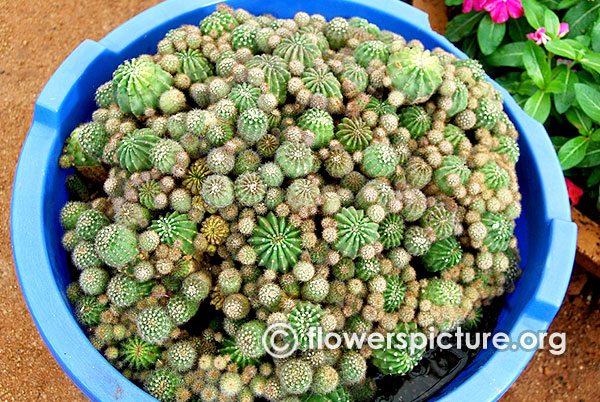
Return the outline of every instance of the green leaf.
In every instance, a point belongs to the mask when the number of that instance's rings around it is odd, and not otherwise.
[[[581,168],[590,168],[600,166],[600,143],[596,142],[591,142],[586,151],[585,157],[583,159],[576,167]]]
[[[561,0],[540,0],[540,3],[550,8],[551,9],[558,9],[559,3],[560,5]]]
[[[551,40],[545,44],[546,50],[550,52],[559,56],[575,60],[577,59],[578,54],[575,48],[571,42],[575,42],[574,41],[555,39],[556,40]]]
[[[552,136],[551,139],[552,145],[556,148],[557,152],[559,148],[567,142],[570,138],[566,137],[558,136]]]
[[[544,13],[544,24],[546,29],[546,33],[553,38],[557,36],[559,31],[559,26],[560,22],[558,16],[553,12],[549,9],[546,9]]]
[[[486,58],[486,61],[493,66],[500,67],[511,67],[524,68],[523,59],[523,55],[526,42],[514,42],[501,46],[492,54]]]
[[[523,62],[529,76],[539,88],[544,88],[545,84],[551,79],[551,70],[544,51],[532,41],[525,42],[526,43],[523,55]]]
[[[527,100],[524,107],[524,111],[541,123],[544,123],[548,117],[550,113],[551,105],[551,100],[550,95],[540,90],[538,90],[532,97]]]
[[[550,82],[546,87],[545,92],[552,94],[561,93],[565,90],[566,86],[564,82],[555,79]]]
[[[582,34],[575,37],[573,39],[580,44],[587,50],[587,49],[590,45],[591,40],[590,39],[588,36]]]
[[[576,98],[580,106],[585,113],[596,123],[600,124],[600,91],[588,85],[579,83],[574,85],[575,89]]]
[[[600,2],[586,1],[579,0],[572,8],[571,6],[563,17],[563,21],[569,24],[570,31],[567,35],[568,38],[573,38],[579,35],[585,34],[588,29],[598,18],[598,11],[600,8]]]
[[[448,6],[454,6],[461,5],[463,4],[463,0],[445,0],[445,4]]]
[[[600,142],[600,129],[596,129],[590,136],[591,141],[596,142]]]
[[[476,25],[486,14],[485,12],[481,11],[473,11],[468,13],[459,15],[452,19],[448,24],[447,29],[445,35],[450,42],[456,42],[473,33]]]
[[[592,127],[592,120],[580,109],[576,107],[570,107],[565,114],[568,121],[581,133],[587,134],[591,131]]]
[[[506,30],[506,23],[497,24],[493,22],[489,14],[486,14],[478,26],[477,37],[480,49],[484,55],[490,55],[496,50],[504,38]]]
[[[581,1],[582,0],[563,0],[558,4],[557,9],[563,9],[568,8],[575,5]]]
[[[588,138],[582,136],[578,136],[569,140],[559,149],[558,154],[559,160],[563,169],[563,170],[567,170],[579,164],[584,158],[586,154],[587,149],[590,143]]]
[[[594,25],[592,29],[589,33],[591,41],[591,46],[593,51],[596,52],[600,52],[600,18]]]
[[[600,183],[600,167],[595,167],[592,171],[588,178],[587,182],[587,186],[590,187],[594,186]]]
[[[507,27],[508,33],[513,42],[525,41],[527,39],[526,35],[532,30],[527,21],[523,18],[513,19],[515,18],[510,18],[507,22]]]
[[[560,70],[555,79],[564,83],[564,89],[562,92],[554,94],[554,104],[557,112],[563,114],[571,107],[575,100],[574,84],[579,82],[577,75],[564,65],[556,67],[555,70]]]
[[[587,53],[580,61],[580,62],[586,70],[592,72],[600,73],[600,53]]]
[[[522,0],[522,6],[524,10],[525,17],[530,25],[536,30],[544,26],[544,16],[546,8],[540,4],[535,0]]]

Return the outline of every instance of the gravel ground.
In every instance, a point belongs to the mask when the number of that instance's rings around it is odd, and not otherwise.
[[[10,193],[14,172],[20,149],[31,121],[35,99],[50,76],[64,58],[85,38],[98,40],[123,22],[159,1],[153,0],[128,0],[112,1],[92,0],[77,2],[67,0],[27,1],[0,1],[0,117],[0,219],[0,289],[5,290],[5,299],[0,309],[0,395],[0,401],[83,401],[87,400],[65,375],[47,350],[29,315],[18,285],[11,254],[9,225]],[[557,358],[544,351],[538,352],[521,377],[502,400],[507,401],[541,400],[570,401],[600,401],[600,391],[596,384],[599,374],[599,348],[597,335],[600,324],[600,314],[598,308],[598,282],[590,280],[582,273],[572,283],[573,295],[567,298],[550,330],[566,332],[568,340],[567,353]]]

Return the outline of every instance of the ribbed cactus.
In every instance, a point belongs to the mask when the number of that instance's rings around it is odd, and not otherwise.
[[[391,79],[394,88],[404,93],[407,102],[412,103],[417,103],[425,101],[432,96],[442,83],[443,68],[438,58],[427,50],[423,51],[413,47],[405,47],[397,52],[391,54],[388,60],[387,71]]]
[[[95,247],[99,257],[108,265],[116,268],[125,266],[132,261],[138,253],[137,239],[135,233],[123,226],[118,224],[112,224],[101,229],[95,237]]]
[[[312,131],[315,135],[315,141],[312,147],[316,149],[326,146],[333,137],[334,133],[334,123],[330,114],[325,111],[317,109],[309,109],[301,115],[298,121],[298,126],[303,129]]]
[[[272,270],[282,272],[287,272],[298,260],[301,250],[300,231],[291,226],[285,218],[277,218],[274,214],[270,213],[265,217],[259,217],[256,228],[248,241],[254,248],[258,255],[258,264]]]
[[[308,68],[302,75],[302,81],[305,87],[313,93],[319,93],[329,98],[334,97],[342,100],[341,85],[335,76],[330,72],[324,69],[320,69]]]
[[[398,115],[399,121],[399,126],[408,129],[412,138],[417,139],[423,136],[431,127],[432,119],[421,106],[410,106],[401,110]]]
[[[354,63],[347,63],[344,65],[344,69],[339,78],[340,82],[342,83],[346,80],[350,81],[355,85],[357,92],[364,92],[368,85],[368,75],[365,69],[359,65]]]
[[[444,157],[441,166],[434,171],[434,181],[442,191],[449,195],[453,193],[453,188],[461,184],[466,184],[470,176],[471,172],[466,165],[464,160],[456,156],[450,155]],[[458,177],[458,182],[454,183],[448,180],[451,175]]]
[[[487,235],[485,238],[484,242],[491,252],[497,252],[506,250],[513,236],[514,226],[514,222],[510,221],[507,217],[499,213],[488,212],[481,215],[481,222],[487,227]]]
[[[284,38],[276,49],[274,50],[273,54],[282,58],[288,63],[293,60],[298,60],[303,63],[307,67],[313,67],[315,58],[321,56],[321,52],[317,46],[304,34],[297,33],[292,38]]]
[[[462,291],[460,286],[455,282],[446,279],[436,278],[432,278],[422,290],[422,298],[429,300],[437,305],[459,305],[462,299]]]
[[[261,110],[257,108],[250,108],[241,113],[238,119],[237,126],[237,131],[238,135],[249,143],[252,144],[256,143],[260,137],[267,133],[268,125],[267,115]]]
[[[275,163],[279,166],[286,176],[293,178],[303,177],[312,171],[314,160],[311,150],[305,145],[300,143],[284,142],[277,151],[275,155]]]
[[[277,96],[279,103],[283,104],[287,97],[287,84],[291,77],[287,64],[282,58],[276,55],[262,54],[253,57],[246,65],[249,68],[257,67],[263,71],[265,76],[265,80],[269,87],[269,92]]]
[[[341,121],[337,126],[337,129],[335,135],[336,139],[341,142],[345,150],[349,152],[357,151],[366,148],[371,141],[373,136],[372,132],[368,125],[360,118],[353,118],[353,119],[345,117]]]
[[[179,58],[180,62],[179,72],[188,76],[192,83],[203,82],[210,76],[214,74],[214,70],[212,64],[203,56],[199,50],[191,50],[189,49],[184,51],[174,53]]]
[[[219,175],[211,175],[207,177],[202,185],[202,197],[207,204],[215,208],[223,208],[231,205],[234,199],[234,188],[233,183],[227,176]]]
[[[335,219],[338,223],[338,239],[334,247],[345,256],[352,258],[356,257],[360,248],[364,245],[373,243],[379,238],[378,225],[366,217],[363,210],[357,210],[353,207],[345,208],[335,215]]]
[[[385,347],[374,350],[371,361],[379,370],[382,374],[397,374],[401,375],[410,372],[419,362],[422,358],[425,350],[422,344],[415,342],[417,341],[410,336],[420,331],[414,323],[407,324],[401,323],[395,329],[395,334],[403,334],[405,343],[395,342],[389,348]]]
[[[172,212],[159,219],[152,221],[150,228],[158,234],[163,244],[173,245],[180,248],[185,253],[189,255],[194,254],[194,248],[193,243],[194,237],[198,234],[196,223],[189,220],[186,214],[181,214],[177,212]]]
[[[326,32],[326,36],[329,42],[330,46],[334,49],[338,49],[344,47],[347,41],[350,37],[350,26],[348,22],[345,18],[339,17],[334,17],[327,25]]]
[[[148,170],[152,167],[152,163],[150,160],[150,151],[155,144],[159,141],[158,135],[149,129],[139,129],[124,137],[119,143],[117,150],[117,157],[121,166],[131,172]]]
[[[383,42],[376,40],[371,41],[367,41],[360,44],[354,51],[354,56],[357,62],[363,67],[367,67],[370,63],[372,61],[376,59],[382,61],[380,62],[386,63],[389,56],[389,52],[387,46]]]
[[[133,59],[120,65],[113,75],[113,96],[122,111],[127,114],[132,114],[136,116],[141,116],[145,114],[146,109],[155,109],[158,105],[159,97],[172,85],[173,79],[171,75],[164,71],[157,65],[148,61],[137,59]]]
[[[238,110],[242,112],[248,109],[256,108],[258,99],[260,95],[260,89],[252,85],[245,83],[234,86],[227,97],[232,100]]]
[[[436,272],[444,270],[452,267],[459,263],[462,257],[462,249],[456,238],[450,237],[434,243],[429,250],[423,257],[423,261],[428,271]]]
[[[385,177],[391,175],[394,171],[398,163],[398,157],[394,149],[389,146],[381,144],[374,144],[369,146],[364,150],[364,154],[361,166],[362,171],[369,177]]]

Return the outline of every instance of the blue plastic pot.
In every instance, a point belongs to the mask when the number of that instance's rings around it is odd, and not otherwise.
[[[14,182],[11,223],[14,258],[23,293],[38,329],[51,352],[72,381],[91,399],[97,401],[153,401],[151,397],[125,378],[94,349],[73,316],[73,310],[64,291],[70,280],[65,252],[61,245],[62,230],[59,223],[59,212],[67,199],[64,182],[67,172],[58,168],[57,163],[65,138],[79,123],[90,120],[94,105],[93,98],[95,89],[110,78],[113,70],[124,60],[145,53],[154,53],[156,44],[168,30],[183,24],[195,24],[215,9],[216,0],[169,0],[140,14],[119,27],[99,42],[86,40],[71,54],[52,76],[37,100],[32,125],[22,150]],[[523,199],[523,213],[517,224],[517,235],[521,249],[523,274],[500,316],[496,330],[505,332],[515,339],[524,330],[545,331],[561,305],[570,278],[576,246],[576,225],[571,222],[569,205],[563,174],[548,136],[543,127],[524,113],[504,89],[505,108],[520,133],[521,158],[517,167]],[[323,14],[326,18],[361,16],[383,28],[395,31],[409,39],[419,39],[429,48],[440,46],[461,57],[467,57],[444,38],[431,30],[426,14],[401,2],[380,0],[233,0],[226,2],[235,7],[242,7],[255,14],[268,13],[288,18],[298,11]],[[493,401],[498,399],[518,377],[533,355],[534,351],[497,351],[489,349],[480,354],[438,397],[445,401]]]

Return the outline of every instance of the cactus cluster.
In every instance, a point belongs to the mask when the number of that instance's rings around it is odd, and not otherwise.
[[[519,273],[515,221],[521,211],[515,164],[519,157],[518,133],[502,109],[501,97],[476,61],[461,61],[441,49],[425,50],[423,44],[380,29],[363,18],[332,18],[300,12],[287,20],[220,5],[198,24],[171,29],[159,43],[155,55],[141,55],[118,66],[111,81],[98,88],[92,121],[75,128],[65,143],[59,166],[77,170],[67,181],[71,197],[60,213],[64,245],[73,264],[75,280],[66,290],[79,322],[89,330],[91,343],[120,371],[162,402],[215,401],[368,401],[377,395],[372,371],[403,376],[417,366],[425,350],[394,343],[384,348],[322,350],[308,340],[311,333],[432,333],[477,325],[488,301],[509,289]],[[269,325],[287,324],[297,333],[298,349],[285,359],[271,357],[267,347],[294,340],[286,335],[262,342]]]

